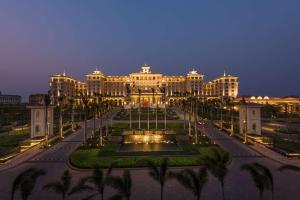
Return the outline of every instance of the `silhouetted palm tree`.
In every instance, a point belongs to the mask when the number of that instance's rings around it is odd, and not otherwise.
[[[272,199],[274,198],[273,179],[272,173],[271,173],[269,169],[262,165],[258,163],[254,163],[250,164],[246,164],[241,167],[241,170],[245,170],[249,172],[256,186],[259,191],[259,199],[262,200],[263,198],[263,193],[265,189],[270,190],[271,190],[272,194]]]
[[[120,200],[123,198],[127,199],[125,200],[130,200],[131,195],[132,181],[131,175],[129,170],[125,170],[122,177],[110,176],[107,180],[107,184],[111,186],[113,188],[119,192],[110,198],[112,200]]]
[[[160,163],[160,164],[158,167],[153,161],[149,160],[146,160],[146,162],[148,166],[149,170],[149,175],[156,181],[160,184],[161,200],[163,200],[163,192],[165,183],[169,177],[168,169],[169,167],[168,162],[168,158],[164,158]]]
[[[208,180],[208,176],[207,169],[203,167],[201,167],[196,174],[192,169],[184,169],[177,173],[171,173],[171,176],[176,178],[181,185],[182,185],[186,188],[192,191],[194,195],[195,195],[197,200],[200,200],[201,194],[203,187],[207,182]]]
[[[222,194],[222,198],[223,200],[225,199],[225,195],[224,188],[225,178],[228,172],[228,170],[227,166],[230,160],[230,158],[229,153],[219,148],[211,148],[211,153],[202,157],[201,162],[202,160],[203,164],[211,173],[213,175],[218,179],[221,185]]]
[[[61,177],[61,181],[53,182],[47,184],[43,186],[43,190],[51,190],[60,195],[61,195],[62,199],[63,200],[65,200],[67,194],[71,187],[71,181],[72,177],[69,171],[70,170],[66,170]]]
[[[46,94],[44,97],[45,113],[45,126],[46,124],[45,131],[45,145],[48,146],[49,137],[48,118],[48,107],[49,107],[51,103],[51,99],[49,94]]]
[[[78,184],[72,189],[71,194],[87,191],[93,191],[97,193],[94,193],[87,197],[92,197],[97,195],[98,193],[101,197],[101,200],[103,200],[105,186],[107,185],[109,177],[111,176],[111,174],[112,170],[114,165],[115,167],[115,163],[113,163],[109,168],[105,175],[103,169],[98,166],[94,166],[92,175],[84,178],[80,180]]]
[[[35,186],[38,177],[42,176],[46,174],[46,171],[42,169],[30,168],[29,168],[18,175],[15,179],[13,183],[11,195],[11,200],[15,199],[14,198],[14,195],[17,190],[20,189],[21,195],[22,200],[27,200],[28,198],[31,194]]]

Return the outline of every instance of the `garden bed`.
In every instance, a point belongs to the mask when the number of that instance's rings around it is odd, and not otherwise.
[[[168,157],[169,159],[170,166],[195,166],[201,164],[201,156],[211,154],[211,148],[214,147],[220,148],[215,145],[194,145],[189,142],[181,142],[177,144],[183,151],[167,151],[145,152],[117,152],[120,148],[121,144],[113,143],[106,144],[104,147],[98,148],[93,148],[81,147],[76,150],[71,154],[70,159],[71,164],[78,168],[91,168],[96,164],[102,167],[109,167],[112,163],[117,162],[116,167],[123,168],[145,167],[146,165],[145,159],[150,160],[156,162],[154,163],[159,163],[163,158]]]

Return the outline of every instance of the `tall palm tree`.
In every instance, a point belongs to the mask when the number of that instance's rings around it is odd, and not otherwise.
[[[194,101],[194,113],[193,111],[194,117],[194,123],[195,139],[195,143],[198,144],[198,128],[197,124],[198,118],[198,100],[195,96],[193,103]]]
[[[74,122],[74,118],[75,112],[74,113],[75,105],[75,101],[73,97],[69,98],[69,103],[71,110],[71,129],[73,133],[75,130]]]
[[[108,180],[111,176],[112,170],[116,163],[113,163],[109,168],[105,174],[103,170],[103,169],[97,165],[93,167],[93,171],[92,175],[84,178],[80,180],[78,184],[72,189],[71,194],[87,191],[94,192],[88,197],[94,197],[92,196],[100,195],[101,199],[102,200],[104,199],[104,190],[107,184],[108,184]]]
[[[43,190],[51,190],[60,195],[61,195],[62,199],[63,200],[65,200],[67,194],[71,187],[71,183],[72,177],[69,171],[70,170],[66,170],[61,177],[61,181],[53,182],[47,184],[43,186]]]
[[[98,93],[94,93],[93,101],[92,102],[91,107],[93,115],[93,131],[92,135],[95,136],[96,128],[96,119],[98,111],[97,112],[98,108]]]
[[[48,146],[49,136],[49,132],[48,117],[48,109],[51,103],[51,99],[49,94],[46,94],[44,97],[45,113],[45,126],[46,124],[45,131],[45,145]]]
[[[59,111],[59,132],[60,138],[63,138],[63,118],[62,114],[63,116],[64,96],[59,96],[58,99],[58,104],[57,104]]]
[[[123,173],[122,177],[120,177],[110,176],[107,180],[107,184],[118,191],[118,194],[113,195],[110,199],[113,200],[120,200],[124,198],[127,200],[130,200],[131,195],[132,181],[131,175],[129,170],[125,170]]]
[[[87,121],[89,105],[89,99],[87,95],[82,93],[80,93],[81,100],[82,104],[82,108],[84,116],[84,139],[83,143],[85,144],[86,143],[87,135]]]
[[[156,103],[156,109],[154,106],[155,112],[155,127],[157,131],[157,101]],[[152,96],[152,102],[154,105],[155,101],[155,89],[153,88],[151,88]]]
[[[202,157],[201,162],[202,160],[203,164],[211,173],[213,175],[219,180],[221,187],[222,195],[222,199],[224,200],[225,198],[224,183],[225,185],[225,178],[228,172],[228,170],[227,166],[230,160],[230,158],[229,153],[219,148],[211,148],[211,153]]]
[[[184,100],[182,102],[182,108],[184,115],[184,130],[186,130],[186,116],[187,106],[187,102],[188,101]]]
[[[160,164],[158,167],[153,161],[149,160],[146,160],[147,166],[148,164],[149,171],[149,175],[156,181],[160,184],[160,186],[161,200],[163,200],[163,196],[164,186],[166,182],[169,177],[168,168],[169,170],[168,159],[169,158],[164,158],[160,163]]]
[[[175,177],[179,183],[185,187],[186,188],[192,191],[195,196],[197,200],[200,200],[202,190],[204,185],[207,183],[208,179],[208,173],[206,168],[202,167],[200,167],[197,173],[195,172],[191,169],[184,169],[177,173],[171,173],[171,177]]]
[[[15,195],[14,195],[17,190],[20,189],[21,195],[21,199],[23,200],[27,200],[30,195],[31,195],[37,181],[38,177],[42,176],[46,174],[46,172],[44,169],[30,168],[29,168],[18,175],[15,179],[12,186],[11,196],[11,200],[13,200]]]
[[[271,190],[272,194],[272,199],[274,198],[273,179],[273,177],[269,169],[262,165],[258,163],[253,163],[251,164],[246,164],[242,166],[241,165],[241,170],[244,170],[249,172],[259,192],[259,199],[262,200],[263,198],[264,189]]]
[[[141,115],[140,115],[141,113],[140,109],[142,108],[140,107],[141,101],[141,89],[138,89],[138,101],[139,105],[138,110],[139,122],[138,126],[139,124],[139,129],[141,129]]]

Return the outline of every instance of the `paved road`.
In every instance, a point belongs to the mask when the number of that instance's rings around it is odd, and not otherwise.
[[[232,156],[232,161],[229,167],[230,171],[226,179],[225,187],[226,191],[227,200],[251,200],[258,199],[257,192],[251,179],[247,174],[239,170],[240,166],[245,163],[255,162],[259,162],[271,168],[275,178],[275,195],[277,200],[283,199],[288,200],[300,199],[300,173],[290,172],[279,173],[276,169],[281,165],[276,162],[272,161],[226,135],[221,133],[213,127],[209,126],[205,128],[209,136],[226,149]],[[47,169],[47,175],[39,179],[36,187],[31,199],[40,200],[60,199],[61,198],[52,192],[41,191],[42,185],[51,181],[56,181],[61,175],[64,170],[68,169],[66,162],[73,149],[80,145],[83,135],[82,131],[80,130],[52,148],[44,152],[15,168],[0,172],[0,199],[3,200],[9,199],[9,194],[12,182],[15,176],[24,170],[32,166]],[[131,170],[133,181],[132,200],[152,200],[159,199],[159,185],[148,176],[148,170],[142,169]],[[165,190],[166,199],[174,200],[195,199],[192,194],[181,186],[175,181],[172,180],[167,182]],[[220,199],[220,188],[216,179],[211,176],[209,182],[204,189],[202,199],[206,199],[215,200]],[[71,170],[74,182],[87,175],[90,172],[82,171],[77,171]],[[107,188],[105,198],[112,195],[113,189]],[[82,199],[86,194],[74,196],[68,199]],[[115,170],[113,174],[121,174],[123,170]],[[266,194],[264,199],[270,199],[270,195]],[[92,127],[92,121],[89,124],[89,131]]]

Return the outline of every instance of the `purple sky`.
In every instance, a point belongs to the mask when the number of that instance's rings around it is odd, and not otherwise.
[[[194,66],[200,72],[206,74],[206,81],[222,74],[224,70],[240,77],[240,95],[268,95],[272,96],[299,95],[300,53],[300,0],[294,0],[285,1],[279,0],[251,0],[247,1],[233,0],[182,1],[178,0],[163,1],[117,0],[98,1],[52,0],[45,1],[35,0],[20,1],[8,0],[0,0],[0,91],[7,94],[21,94],[26,102],[30,93],[46,92],[48,88],[48,78],[50,74],[63,72],[65,68],[67,73],[84,81],[84,75],[97,67],[107,74],[118,75],[125,75],[131,72],[138,71],[141,64],[146,63],[153,67],[152,71],[170,74],[185,74]]]

